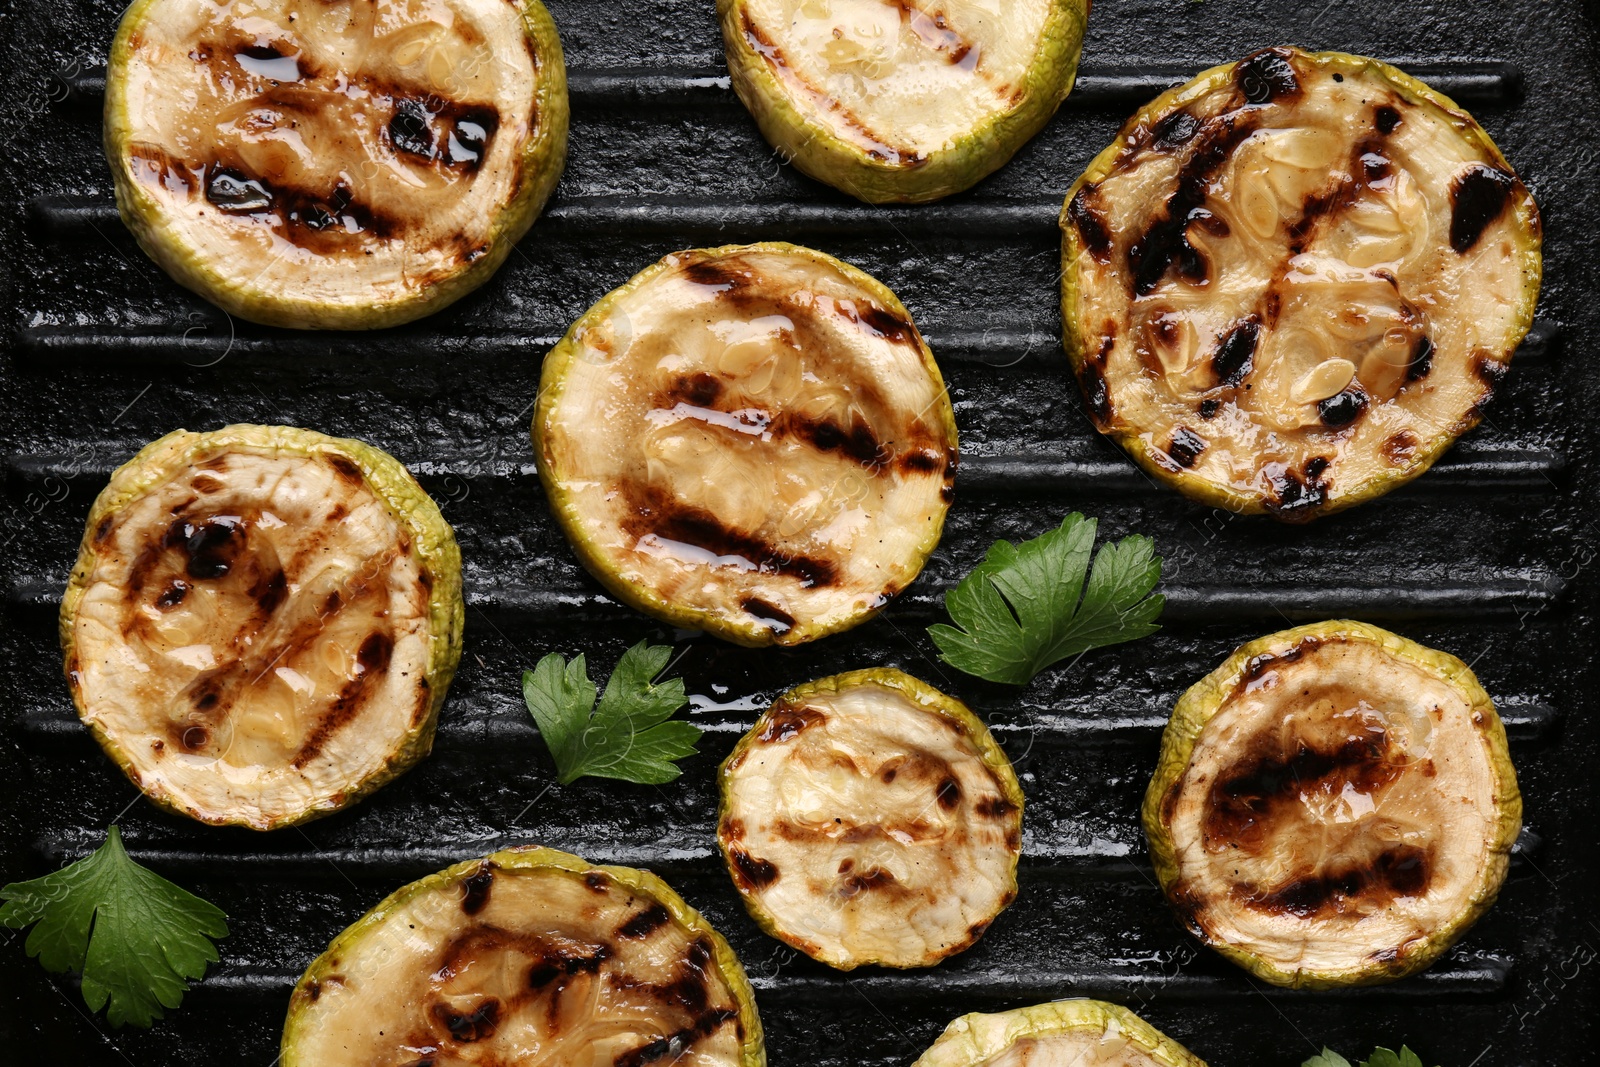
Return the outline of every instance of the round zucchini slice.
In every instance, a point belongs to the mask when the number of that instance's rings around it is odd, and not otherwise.
[[[903,968],[930,966],[973,945],[1016,894],[1016,869],[1020,852],[1023,796],[1013,768],[981,720],[962,703],[897,670],[884,668],[851,672],[805,684],[782,695],[743,738],[722,766],[718,839],[736,886],[761,929],[822,962],[845,971],[866,963]]]
[[[900,0],[717,0],[732,84],[770,144],[805,173],[867,202],[929,202],[968,188],[1001,166],[1048,122],[1074,82],[1088,10],[1088,0],[949,0],[937,5]]]
[[[1156,478],[1213,507],[1301,522],[1380,495],[1425,471],[1460,434],[1475,426],[1531,322],[1541,279],[1540,221],[1533,199],[1481,127],[1453,102],[1391,66],[1358,56],[1272,48],[1210,71],[1160,97],[1136,114],[1072,188],[1062,214],[1064,340],[1093,421]]]
[[[267,830],[300,823],[349,805],[409,768],[430,750],[437,715],[460,657],[463,620],[460,554],[451,529],[433,502],[398,461],[370,445],[294,428],[238,425],[210,433],[174,432],[150,444],[117,471],[95,502],[59,614],[66,673],[79,714],[109,755],[154,803],[204,822]]]
[[[1292,988],[1325,988],[1386,982],[1426,968],[1494,903],[1521,823],[1521,803],[1502,724],[1488,695],[1462,661],[1364,623],[1333,621],[1283,631],[1246,644],[1180,699],[1163,736],[1159,765],[1144,800],[1143,819],[1157,876],[1182,920],[1195,936],[1260,979]]]
[[[461,863],[401,888],[339,935],[302,976],[292,994],[281,1045],[283,1067],[405,1067],[477,1064],[599,1064],[633,1067],[759,1067],[766,1064],[762,1032],[749,982],[724,939],[665,883],[647,871],[589,864],[574,856],[546,848],[518,847]]]
[[[901,303],[878,281],[833,257],[794,245],[768,243],[676,253],[647,269],[591,308],[545,358],[533,434],[539,470],[551,506],[584,565],[621,600],[660,619],[746,645],[797,644],[851,627],[870,617],[915,578],[938,540],[952,491],[958,449],[953,410],[931,353]]]
[[[973,1013],[955,1019],[912,1067],[1140,1067],[1206,1067],[1203,1061],[1126,1008],[1097,1000],[1076,999],[1047,1003],[994,1014]]]
[[[358,329],[401,324],[445,307],[489,279],[539,213],[564,167],[568,122],[566,77],[557,29],[539,0],[256,0],[222,4],[186,0],[135,0],[122,18],[106,70],[105,143],[122,218],[146,252],[178,282],[240,318],[283,327]]]

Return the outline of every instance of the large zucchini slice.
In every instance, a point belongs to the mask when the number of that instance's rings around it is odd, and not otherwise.
[[[1389,65],[1357,56],[1273,48],[1204,73],[1140,110],[1072,188],[1062,212],[1064,338],[1092,420],[1156,478],[1213,507],[1302,521],[1373,498],[1424,472],[1460,434],[1476,425],[1532,319],[1540,282],[1540,221],[1533,199],[1480,126],[1450,100]]]
[[[338,936],[301,977],[292,995],[282,1039],[282,1067],[456,1067],[467,1064],[614,1065],[624,1067],[763,1067],[765,1058],[761,1026],[747,977],[723,938],[664,882],[646,871],[592,864],[547,848],[519,847],[458,864],[398,890]]]
[[[972,945],[1016,895],[1016,868],[1020,851],[1023,796],[1010,762],[982,722],[960,702],[895,669],[850,671],[787,691],[762,715],[722,765],[718,838],[734,881],[755,921],[767,932],[832,967],[847,970],[866,963],[903,968],[929,966]]]
[[[1380,983],[1408,975],[1431,964],[1491,906],[1503,880],[1521,819],[1521,803],[1502,725],[1491,700],[1462,661],[1370,625],[1337,620],[1291,629],[1250,642],[1182,696],[1164,733],[1159,763],[1142,807],[1157,877],[1185,925],[1201,940],[1263,980],[1297,989]]]
[[[221,5],[194,0],[135,0],[122,18],[106,70],[105,143],[122,217],[145,251],[180,283],[241,318],[274,325],[319,328],[370,328],[406,322],[444,307],[488,280],[539,213],[564,165],[568,118],[565,72],[557,30],[540,0],[246,0]]]
[[[685,251],[667,257],[604,298],[579,319],[545,360],[533,433],[540,474],[552,507],[584,565],[622,601],[677,625],[705,630],[741,645],[796,644],[847,628],[869,617],[915,578],[939,538],[951,494],[958,450],[952,407],[931,353],[899,300],[874,278],[828,255],[783,243]]]
[[[1078,999],[1041,1004],[996,1014],[973,1013],[955,1019],[912,1067],[1206,1067],[1198,1057],[1124,1007],[1096,1000]]]
[[[460,555],[452,531],[433,502],[398,461],[370,445],[294,428],[238,425],[205,434],[179,430],[150,444],[115,472],[95,503],[59,614],[65,669],[79,713],[108,754],[156,804],[205,822],[271,829],[305,821],[348,805],[409,768],[431,748],[435,722],[459,658],[463,620]]]
[[[1083,0],[717,0],[733,87],[769,141],[804,173],[868,202],[927,202],[964,190],[1001,166],[1046,124],[1073,85],[1089,4]]]

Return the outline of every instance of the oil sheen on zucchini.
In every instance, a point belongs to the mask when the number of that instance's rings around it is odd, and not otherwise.
[[[805,248],[774,243],[681,252],[664,258],[592,307],[545,358],[533,433],[540,472],[551,506],[583,563],[618,599],[676,625],[704,630],[743,645],[796,644],[848,628],[871,616],[914,579],[939,538],[952,490],[958,451],[952,407],[931,353],[899,300],[878,281],[837,259]]]
[[[724,940],[664,882],[646,871],[590,864],[565,853],[529,845],[461,863],[397,891],[347,929],[308,967],[291,996],[282,1042],[282,1067],[457,1067],[470,1064],[591,1064],[615,1067],[764,1067],[765,1057],[761,1026],[746,975]]]
[[[1370,499],[1424,472],[1459,435],[1477,424],[1532,319],[1540,282],[1540,222],[1532,197],[1480,126],[1453,102],[1391,66],[1358,56],[1272,48],[1202,74],[1141,109],[1073,187],[1062,210],[1064,338],[1092,419],[1155,477],[1212,506],[1299,522]]]
[[[273,325],[316,328],[371,328],[404,322],[442,308],[488,280],[538,214],[563,168],[568,118],[565,72],[557,30],[539,0],[247,0],[221,4],[190,0],[135,0],[122,19],[106,71],[105,146],[123,219],[148,254],[178,281],[236,316]]]
[[[971,946],[1016,895],[1016,867],[1020,851],[1023,796],[1010,763],[981,721],[961,703],[897,670],[882,668],[846,673],[792,689],[763,714],[722,766],[718,839],[750,914],[765,931],[829,965],[846,970],[866,963],[905,968],[928,966]]]
[[[206,434],[178,430],[149,445],[114,474],[94,506],[59,616],[66,672],[80,715],[109,755],[154,802],[205,822],[270,830],[341,809],[403,772],[430,750],[435,722],[460,655],[463,613],[459,549],[438,508],[398,461],[368,444],[285,427],[239,425]]]
[[[1361,622],[1333,621],[1280,632],[1246,644],[1180,698],[1164,734],[1159,764],[1144,801],[1143,818],[1158,878],[1180,917],[1196,937],[1267,982],[1300,989],[1369,984],[1406,976],[1430,965],[1491,906],[1503,881],[1521,820],[1521,803],[1502,724],[1489,697],[1462,661]]]
[[[1001,166],[1046,124],[1073,85],[1088,8],[1085,0],[717,0],[734,88],[778,153],[807,174],[868,202],[927,202],[964,190]]]

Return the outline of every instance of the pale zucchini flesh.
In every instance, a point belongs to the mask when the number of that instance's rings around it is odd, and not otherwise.
[[[1144,818],[1159,879],[1181,917],[1195,935],[1266,981],[1297,988],[1383,982],[1420,970],[1439,956],[1492,904],[1505,875],[1521,816],[1520,798],[1500,721],[1489,698],[1461,661],[1363,623],[1333,622],[1285,631],[1248,644],[1181,699],[1163,738],[1161,761],[1145,799]]]
[[[980,720],[957,701],[894,669],[873,669],[835,676],[789,691],[762,716],[722,766],[718,837],[734,881],[752,915],[766,931],[833,967],[848,969],[868,963],[902,968],[928,966],[971,946],[1016,895],[1016,867],[1021,845],[1022,793],[1009,762]]]
[[[1000,166],[1047,122],[1072,85],[1088,9],[1080,0],[718,0],[733,86],[778,150],[807,173],[863,200],[923,202],[961,191]]]
[[[1448,100],[1391,66],[1356,56],[1278,48],[1205,73],[1142,109],[1072,189],[1062,213],[1065,341],[1092,419],[1158,479],[1214,506],[1300,522],[1379,495],[1424,471],[1462,433],[1477,424],[1532,319],[1540,278],[1540,224],[1532,197],[1478,124]]]
[[[118,471],[95,504],[60,615],[67,676],[81,716],[116,762],[154,802],[205,822],[273,829],[337,810],[392,778],[428,752],[437,714],[459,657],[462,614],[459,551],[440,511],[396,460],[370,446],[285,427],[237,426],[204,435],[180,430],[152,444]]]
[[[603,1067],[764,1067],[765,1056],[760,1023],[745,974],[723,939],[664,882],[645,871],[594,865],[554,850],[526,846],[467,861],[403,887],[342,933],[304,973],[292,994],[282,1040],[283,1067],[463,1067],[474,1064],[590,1064]]]
[[[1126,1008],[1101,1001],[1076,999],[1041,1004],[993,1014],[974,1013],[955,1019],[912,1067],[1206,1067],[1197,1056]]]
[[[882,284],[830,256],[790,245],[766,244],[675,253],[642,273],[586,313],[546,358],[533,431],[539,468],[552,508],[583,562],[618,598],[666,620],[749,645],[799,643],[855,625],[869,617],[914,579],[939,537],[952,489],[958,450],[952,408],[931,353],[904,308]]]
[[[123,18],[108,67],[105,136],[122,215],[146,251],[180,282],[240,317],[287,327],[367,328],[406,321],[444,306],[487,279],[538,214],[564,161],[567,115],[564,67],[556,30],[537,0],[243,0],[225,5],[192,0],[136,0]]]

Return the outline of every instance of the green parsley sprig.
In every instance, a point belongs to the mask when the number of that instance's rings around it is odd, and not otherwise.
[[[1360,1067],[1425,1067],[1420,1057],[1403,1044],[1399,1052],[1381,1047],[1376,1048],[1369,1058],[1361,1062]],[[1301,1067],[1351,1067],[1350,1062],[1343,1056],[1325,1047],[1321,1053],[1305,1061]]]
[[[92,854],[46,877],[0,886],[0,923],[15,930],[32,925],[24,949],[51,972],[81,972],[81,993],[92,1012],[104,1009],[111,1025],[148,1027],[168,1009],[177,1007],[188,987],[187,980],[202,977],[207,965],[219,959],[213,941],[229,934],[223,911],[133,861],[123,847],[118,825],[109,826],[106,841]]]
[[[682,679],[653,682],[667,664],[672,648],[640,642],[622,655],[596,707],[596,686],[587,676],[585,658],[582,653],[569,662],[559,654],[548,655],[523,676],[523,698],[556,762],[560,784],[566,785],[583,776],[607,777],[642,784],[661,784],[676,779],[682,772],[673,762],[694,753],[701,729],[671,716],[688,701]]]
[[[1056,529],[1016,546],[1002,539],[991,546],[984,561],[945,596],[946,607],[955,625],[937,624],[928,630],[944,661],[957,669],[996,682],[1024,686],[1049,665],[1098,647],[1134,640],[1155,632],[1165,597],[1150,594],[1161,576],[1161,562],[1150,539],[1136,534],[1094,550],[1097,521],[1074,512]]]

